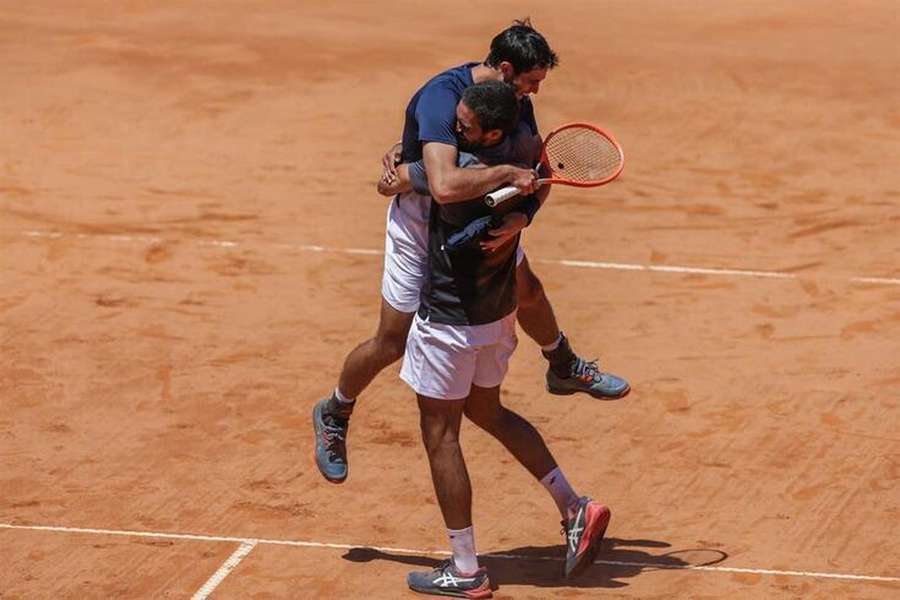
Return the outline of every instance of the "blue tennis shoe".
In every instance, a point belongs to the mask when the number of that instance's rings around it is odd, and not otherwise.
[[[332,483],[341,483],[347,478],[348,468],[346,442],[349,426],[350,409],[341,411],[335,398],[329,397],[316,403],[313,412],[313,422],[315,434],[315,458],[317,466],[324,477]]]

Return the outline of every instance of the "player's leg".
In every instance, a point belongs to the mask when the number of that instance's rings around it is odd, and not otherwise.
[[[472,494],[470,481],[459,442],[459,429],[465,400],[450,400],[428,397],[417,393],[422,437],[427,453],[434,488],[447,530],[452,550],[452,559],[443,562],[431,571],[410,573],[407,578],[408,586],[415,591],[434,595],[485,598],[491,597],[491,589],[486,569],[478,566],[472,521]]]
[[[518,309],[517,318],[520,325],[527,335],[543,348],[551,346],[556,343],[559,338],[560,330],[554,311],[547,297],[542,284],[530,267],[529,262],[520,245],[518,257],[516,274]]]
[[[339,377],[337,391],[349,399],[356,399],[378,374],[385,368],[403,357],[407,337],[415,312],[402,312],[396,309],[383,297],[379,323],[375,336],[357,346],[347,356]]]
[[[586,496],[579,496],[572,487],[539,433],[527,420],[502,405],[499,398],[499,387],[483,388],[474,385],[464,410],[467,418],[498,440],[549,492],[560,512],[562,524],[566,534],[567,555],[564,573],[568,576],[575,575],[591,564],[605,533],[611,514],[608,507]]]
[[[459,441],[459,431],[463,407],[471,386],[476,354],[475,348],[466,343],[466,337],[452,326],[435,324],[416,318],[412,326],[400,376],[417,393],[422,437],[427,454],[435,491],[444,520],[452,552],[452,559],[444,562],[431,571],[410,573],[406,580],[411,589],[428,594],[484,598],[492,596],[486,569],[478,567],[471,513],[471,486]]]
[[[549,365],[546,377],[548,392],[563,395],[583,392],[600,399],[611,399],[624,397],[630,390],[630,386],[624,379],[613,374],[601,372],[595,361],[586,361],[574,353],[569,344],[568,340],[559,328],[555,314],[541,282],[531,269],[526,257],[522,253],[517,268],[518,321],[525,333],[541,346],[543,356],[548,360]]]
[[[353,349],[346,358],[336,387],[330,396],[318,402],[314,408],[313,420],[316,437],[316,461],[320,471],[327,480],[337,484],[343,482],[348,474],[346,439],[349,429],[349,420],[352,414],[356,398],[383,369],[402,358],[409,329],[415,313],[404,313],[393,308],[386,300],[382,299],[381,316],[376,334]]]
[[[429,199],[415,194],[406,194],[391,202],[387,215],[381,313],[376,335],[354,348],[346,358],[337,385],[330,396],[317,402],[313,412],[313,422],[316,439],[316,464],[327,481],[342,483],[348,475],[346,440],[349,429],[349,420],[358,396],[382,370],[403,356],[408,331],[419,302],[420,293],[427,271],[427,227]]]
[[[540,480],[556,467],[556,462],[541,436],[531,424],[514,412],[502,406],[499,395],[500,386],[508,370],[509,361],[518,343],[515,326],[516,315],[510,315],[498,323],[497,334],[492,344],[480,347],[476,356],[471,387],[464,411],[467,418],[501,442],[530,473]]]
[[[488,388],[473,385],[469,400],[465,407],[465,414],[467,418],[499,441],[536,479],[540,480],[557,467],[557,464],[539,432],[526,420],[516,413],[502,406],[499,399],[499,386]]]
[[[496,344],[480,348],[477,356],[472,386],[463,412],[469,419],[496,439],[547,489],[559,509],[563,526],[567,534],[566,576],[575,573],[591,563],[608,524],[610,513],[608,508],[586,497],[579,497],[566,478],[540,434],[526,419],[503,406],[500,400],[499,387],[506,373],[509,359],[516,347],[515,326],[513,319],[502,322],[504,329]]]
[[[437,498],[446,526],[450,529],[459,530],[471,527],[471,485],[459,442],[459,431],[465,400],[448,400],[431,398],[418,394],[417,398],[420,414],[420,425],[422,438],[427,454],[433,482]]]

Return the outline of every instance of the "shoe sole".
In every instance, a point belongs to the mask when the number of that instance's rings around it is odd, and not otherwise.
[[[588,547],[582,554],[566,577],[571,577],[576,576],[593,563],[602,541],[611,518],[611,513],[608,507],[603,506],[599,509],[603,512],[593,525],[585,534],[588,538]]]
[[[630,386],[616,396],[594,394],[585,390],[565,389],[555,389],[547,385],[545,390],[554,395],[573,395],[579,393],[583,393],[600,400],[614,400],[623,398],[629,394],[631,390]]]
[[[322,432],[318,424],[320,420],[319,408],[319,402],[314,407],[312,415],[315,435],[314,454],[314,461],[318,469],[324,478],[331,483],[338,484],[342,483],[346,480],[347,476],[336,478],[330,476],[323,470],[319,464],[317,450]]]
[[[465,591],[443,590],[435,588],[420,588],[412,585],[408,585],[409,589],[416,592],[424,594],[451,597],[467,598],[472,599],[484,599],[493,597],[492,591],[489,586],[489,582],[486,585],[470,591]]]

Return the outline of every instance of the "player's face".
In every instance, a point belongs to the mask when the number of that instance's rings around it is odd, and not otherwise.
[[[484,146],[483,141],[484,135],[476,114],[461,101],[457,104],[456,115],[456,131],[460,149],[467,150],[473,150]]]
[[[529,71],[517,74],[513,74],[506,83],[512,84],[516,89],[516,94],[519,99],[526,95],[538,93],[542,82],[547,77],[548,69],[544,68],[536,68]]]

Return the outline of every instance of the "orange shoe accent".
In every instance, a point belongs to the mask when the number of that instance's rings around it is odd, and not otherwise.
[[[467,598],[476,599],[492,598],[493,596],[489,579],[485,579],[482,585],[475,589],[463,592]]]

